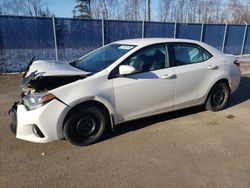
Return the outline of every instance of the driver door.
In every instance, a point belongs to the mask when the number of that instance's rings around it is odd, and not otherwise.
[[[113,78],[113,84],[117,117],[120,123],[121,122],[163,112],[167,111],[173,108],[174,90],[175,78],[174,68],[170,67],[168,51],[166,44],[159,44],[146,47],[133,54],[122,63],[119,65],[128,65],[132,66],[137,70],[134,73],[122,76],[117,76]],[[119,70],[119,66],[115,69]]]

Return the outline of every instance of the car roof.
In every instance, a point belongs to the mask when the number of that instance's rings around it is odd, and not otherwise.
[[[222,54],[222,52],[215,48],[203,42],[202,42],[195,40],[188,39],[174,38],[134,38],[136,39],[132,39],[120,40],[112,43],[115,44],[133,45],[135,45],[139,47],[147,46],[149,45],[161,43],[175,42],[179,42],[190,43],[197,44],[203,47],[209,51],[210,53],[215,54]]]
[[[201,42],[194,40],[187,39],[183,39],[177,38],[179,39],[173,38],[135,38],[137,39],[132,39],[120,40],[113,43],[116,43],[121,44],[134,45],[138,45],[143,46],[153,44],[169,42],[182,42],[197,43],[195,44],[201,43]]]

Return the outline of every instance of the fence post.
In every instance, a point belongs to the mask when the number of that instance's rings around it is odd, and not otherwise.
[[[222,52],[224,52],[225,44],[227,32],[228,24],[225,19],[224,21],[226,25],[225,26],[224,35],[222,47]]]
[[[176,38],[177,28],[177,23],[175,19],[174,32],[174,38]]]
[[[245,41],[246,41],[246,37],[248,26],[247,22],[244,21],[245,27],[245,29],[243,39],[241,51],[241,55],[243,55],[244,51]]]
[[[204,22],[202,20],[201,32],[200,37],[200,41],[204,40],[203,39],[204,26]]]
[[[145,21],[143,19],[142,24],[142,38],[144,38],[144,33],[145,25]]]
[[[104,31],[105,33],[104,22],[104,18],[102,18],[102,44],[104,47],[105,43],[105,34]]]
[[[54,39],[55,53],[56,61],[58,61],[58,51],[57,44],[56,29],[55,22],[55,18],[56,17],[52,16],[52,21],[53,29]]]

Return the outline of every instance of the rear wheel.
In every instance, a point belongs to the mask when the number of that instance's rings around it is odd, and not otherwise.
[[[223,109],[227,103],[230,95],[230,90],[228,84],[227,84],[223,82],[219,82],[212,88],[210,92],[207,100],[205,106],[207,110],[214,111],[218,111]]]
[[[96,107],[92,106],[94,107],[86,107],[80,108],[72,113],[71,114],[65,122],[63,130],[64,137],[71,143],[75,145],[82,146],[88,145],[92,144],[96,142],[100,139],[104,132],[108,122],[106,113],[103,109]]]

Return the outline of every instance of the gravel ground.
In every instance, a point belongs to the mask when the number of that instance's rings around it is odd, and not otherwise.
[[[164,114],[120,125],[115,132],[108,135],[99,143],[85,147],[76,147],[63,140],[56,141],[46,144],[37,144],[16,139],[9,129],[10,122],[7,112],[13,102],[18,98],[19,90],[18,86],[20,75],[8,75],[0,76],[0,175],[0,187],[108,187],[184,187],[225,187],[250,188],[250,83],[250,74],[243,70],[244,73],[238,90],[231,98],[230,102],[226,109],[215,113],[203,110],[199,107]],[[244,70],[249,70],[248,65],[243,65]]]

